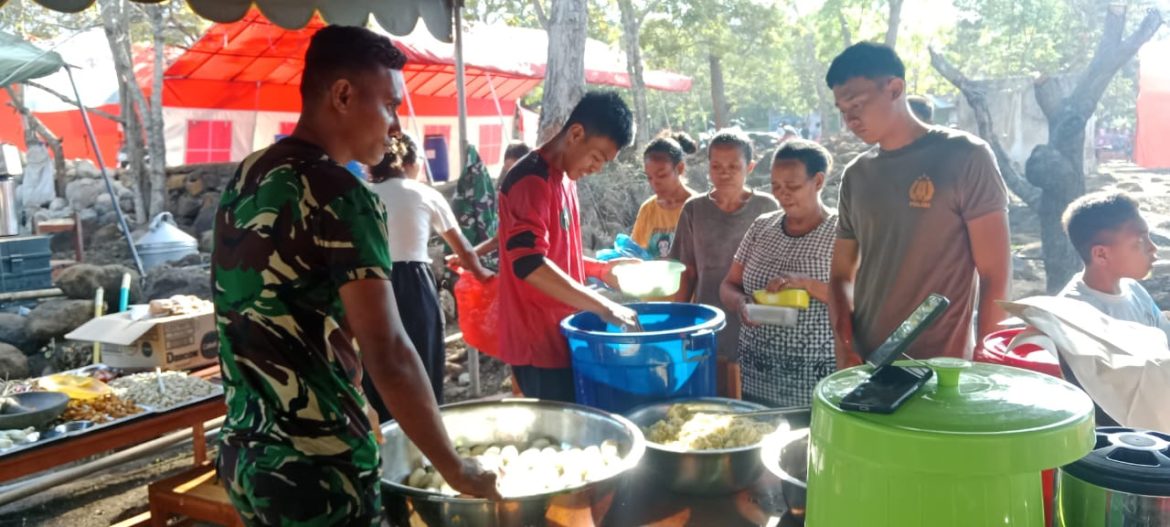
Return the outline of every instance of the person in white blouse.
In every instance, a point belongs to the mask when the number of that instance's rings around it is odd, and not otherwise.
[[[442,390],[445,368],[444,324],[428,245],[432,232],[439,235],[454,251],[461,265],[477,279],[485,282],[495,275],[482,265],[472,246],[462,233],[450,206],[441,193],[416,178],[420,168],[416,144],[406,135],[391,136],[386,155],[380,164],[369,167],[371,189],[382,199],[386,207],[390,257],[393,263],[391,279],[396,299],[407,333],[422,359],[438,403],[444,402]],[[380,397],[370,397],[383,423],[391,418],[388,410],[380,403]],[[376,391],[371,383],[364,383],[366,391]]]

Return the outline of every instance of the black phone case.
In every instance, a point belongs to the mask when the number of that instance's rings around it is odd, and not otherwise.
[[[875,372],[873,377],[859,385],[846,395],[839,403],[840,408],[844,410],[871,413],[890,414],[895,411],[933,377],[933,370],[926,368],[903,368],[909,370],[922,372],[911,382],[905,382],[901,391],[897,392],[897,396],[891,400],[884,400],[877,404],[866,404],[862,402],[860,394],[863,387],[871,383],[877,384],[883,384],[879,381],[875,383],[873,378],[878,376],[881,370]],[[898,366],[885,366],[884,368],[901,368]]]

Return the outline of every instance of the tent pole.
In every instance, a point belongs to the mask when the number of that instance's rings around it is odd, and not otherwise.
[[[456,73],[459,130],[460,136],[460,163],[459,172],[460,176],[467,164],[468,145],[467,134],[467,111],[465,77],[463,51],[463,36],[461,20],[462,16],[463,0],[453,0],[452,10],[454,18]]]
[[[411,121],[411,127],[414,132],[416,140],[420,141],[416,148],[421,149],[425,149],[425,139],[420,130],[418,121],[412,101],[410,91],[405,81],[404,76],[403,87],[403,91],[408,111]],[[430,164],[430,159],[423,151],[422,159],[428,183],[434,184],[434,174]]]
[[[498,116],[501,122],[501,135],[503,131],[508,129],[506,121],[502,113],[502,107],[494,86],[494,81],[490,73],[485,72],[489,87]],[[509,132],[507,139],[511,141],[513,134]],[[505,145],[502,145],[501,150],[507,147],[506,143]]]
[[[79,104],[82,118],[88,135],[104,181],[106,189],[112,200],[112,205],[118,219],[120,227],[129,247],[133,259],[140,276],[145,277],[145,270],[133,241],[130,230],[120,206],[119,199],[114,190],[91,123],[87,109],[84,104]],[[69,66],[65,68],[77,101],[81,103],[81,98]]]

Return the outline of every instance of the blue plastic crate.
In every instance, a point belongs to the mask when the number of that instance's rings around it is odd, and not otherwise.
[[[707,305],[659,302],[629,304],[638,313],[644,332],[626,333],[591,313],[579,313],[562,320],[561,328],[568,341],[572,359],[576,397],[578,403],[620,413],[643,404],[681,397],[715,396],[716,390],[716,333],[725,326],[725,316],[720,309]]]

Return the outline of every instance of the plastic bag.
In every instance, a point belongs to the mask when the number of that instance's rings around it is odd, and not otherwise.
[[[1000,304],[1011,314],[1023,319],[1049,338],[1084,390],[1104,412],[1123,426],[1170,433],[1170,411],[1164,402],[1170,397],[1170,344],[1165,333],[1159,329],[1109,317],[1085,302],[1071,299],[1039,296]]]
[[[625,234],[618,234],[615,239],[613,249],[603,249],[597,252],[595,258],[601,261],[607,261],[619,258],[635,258],[643,260],[653,260],[654,258],[647,250],[633,241],[631,237]]]
[[[499,349],[498,331],[499,323],[498,280],[493,278],[484,283],[476,279],[467,271],[457,266],[450,267],[459,277],[454,286],[459,326],[463,334],[463,340],[470,346],[493,357],[498,357]]]

